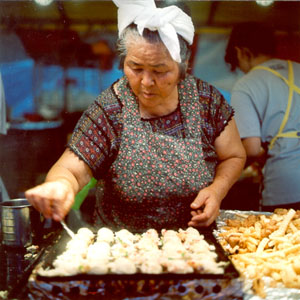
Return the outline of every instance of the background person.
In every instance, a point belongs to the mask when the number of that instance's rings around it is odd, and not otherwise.
[[[296,167],[300,164],[300,87],[300,64],[295,62],[275,58],[276,44],[274,32],[271,28],[263,24],[255,23],[246,23],[235,26],[231,33],[226,50],[225,61],[231,65],[231,71],[240,68],[245,74],[241,79],[237,81],[232,90],[231,103],[235,110],[237,125],[250,163],[256,160],[263,166],[262,211],[272,211],[278,207],[282,207],[300,209],[300,168]]]
[[[119,7],[118,16],[119,42],[118,47],[125,76],[116,82],[101,94],[97,100],[86,110],[78,123],[66,150],[49,172],[44,183],[27,191],[26,196],[33,205],[46,216],[58,221],[62,220],[69,211],[77,192],[94,177],[105,182],[102,193],[97,193],[98,204],[95,210],[98,224],[116,229],[124,227],[133,231],[143,231],[149,228],[175,228],[191,226],[209,226],[217,217],[222,200],[230,188],[239,177],[245,162],[245,153],[233,117],[233,111],[221,94],[212,86],[201,80],[187,74],[188,61],[194,33],[194,28],[190,17],[175,5],[157,10],[154,1],[138,1],[115,1]]]

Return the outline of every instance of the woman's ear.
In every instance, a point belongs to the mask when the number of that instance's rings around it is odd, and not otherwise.
[[[251,64],[253,57],[254,57],[252,53],[248,48],[242,47],[235,47],[236,52],[237,56],[238,66],[244,73],[247,73],[251,68]]]
[[[235,46],[234,48],[236,52],[236,55],[238,60],[242,58],[242,48]]]
[[[237,47],[236,45],[235,49],[237,54],[237,58],[238,60],[243,59],[243,60],[245,59],[249,60],[253,58],[253,54],[248,48],[244,47]]]
[[[242,48],[242,51],[245,56],[250,60],[251,60],[255,57],[254,56],[252,52],[249,48]]]

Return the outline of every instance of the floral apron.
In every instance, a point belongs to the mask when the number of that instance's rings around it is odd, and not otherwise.
[[[122,115],[123,127],[119,152],[109,171],[108,175],[105,179],[104,192],[97,212],[102,222],[106,226],[116,229],[126,228],[134,232],[140,232],[150,228],[160,229],[165,228],[173,229],[186,228],[188,222],[191,218],[191,210],[190,205],[201,189],[207,186],[213,181],[217,160],[214,148],[206,141],[201,129],[199,96],[197,88],[197,83],[194,79],[184,90],[179,85],[179,100],[185,134],[185,138],[180,138],[153,132],[149,122],[141,120],[137,100],[126,83],[120,85],[118,89],[123,101]]]

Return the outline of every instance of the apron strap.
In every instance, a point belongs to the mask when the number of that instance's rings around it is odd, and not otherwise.
[[[293,98],[293,93],[294,91],[299,94],[300,94],[300,88],[295,85],[294,82],[294,74],[292,64],[290,60],[288,60],[288,79],[287,79],[278,72],[270,68],[263,66],[258,66],[253,68],[252,70],[257,69],[262,69],[268,71],[272,73],[276,76],[280,78],[288,85],[289,89],[288,101],[286,110],[282,121],[278,132],[272,139],[269,145],[269,149],[272,149],[276,140],[280,137],[285,138],[299,138],[300,136],[300,131],[291,131],[283,133],[283,130],[288,120],[291,108],[291,106]]]

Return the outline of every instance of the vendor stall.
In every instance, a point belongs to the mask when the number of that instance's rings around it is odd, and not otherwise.
[[[2,295],[7,295],[9,299],[133,299],[242,299],[246,300],[259,299],[285,299],[299,299],[300,293],[298,260],[299,254],[299,246],[296,241],[299,236],[299,212],[292,210],[279,210],[273,213],[246,211],[222,210],[215,224],[209,228],[199,231],[192,228],[173,230],[163,230],[159,233],[152,229],[138,235],[131,233],[125,229],[113,232],[107,228],[80,228],[73,239],[60,227],[54,233],[43,236],[36,244],[24,249],[1,246],[1,285]],[[193,257],[192,269],[181,268],[179,262],[189,262],[189,257],[198,251],[198,255]],[[178,243],[176,248],[166,250],[168,243]],[[154,244],[160,255],[157,259],[152,248]],[[151,261],[152,265],[146,269],[140,266]],[[163,267],[158,270],[154,265],[158,260]],[[102,249],[101,255],[93,250],[96,246]],[[206,257],[201,263],[198,259],[201,255]],[[180,252],[179,257],[170,258]],[[186,247],[180,250],[179,244]],[[168,259],[164,260],[167,251]],[[176,261],[176,269],[172,267]],[[124,265],[125,260],[130,263]],[[144,258],[139,260],[139,255]]]
[[[39,212],[40,222],[27,232],[32,238],[26,246],[5,244],[3,225],[0,238],[0,299],[31,300],[172,300],[225,300],[300,299],[300,211],[283,209],[270,213],[259,211],[261,180],[260,168],[244,172],[237,182],[245,161],[244,151],[234,122],[234,111],[230,105],[230,89],[239,74],[231,74],[222,58],[230,27],[243,21],[264,20],[277,26],[281,56],[299,61],[299,2],[279,1],[268,7],[260,6],[254,1],[178,1],[191,15],[193,26],[185,12],[166,8],[163,15],[172,23],[163,24],[162,18],[147,17],[147,22],[155,20],[158,24],[147,24],[145,35],[156,36],[158,42],[140,35],[138,21],[143,24],[145,11],[163,12],[160,7],[147,7],[151,1],[146,0],[144,8],[136,7],[143,16],[129,21],[136,36],[127,33],[124,77],[116,82],[124,73],[118,69],[115,44],[118,35],[115,2],[121,4],[128,1],[48,1],[49,6],[40,6],[41,1],[7,1],[0,2],[1,25],[4,32],[15,32],[31,60],[24,65],[31,72],[20,72],[27,80],[16,81],[10,71],[5,72],[9,128],[7,135],[0,137],[0,174],[11,198],[25,194],[30,204]],[[85,189],[94,178],[97,182],[87,208],[86,223],[78,223],[78,210],[81,203],[75,199],[81,193],[89,194]],[[171,28],[171,39],[164,39],[151,29],[157,26],[161,29]],[[67,234],[61,225],[64,219],[74,232],[74,237]],[[29,90],[25,106],[21,83]],[[122,15],[131,17],[131,7],[123,7]],[[184,57],[179,45],[192,51]],[[186,25],[186,36],[181,32],[182,24]],[[63,152],[60,161],[47,173]],[[293,47],[283,48],[293,40]],[[171,1],[155,1],[169,5]],[[1,225],[5,217],[1,209]],[[135,90],[135,82],[142,87]],[[183,21],[176,25],[180,15]]]

